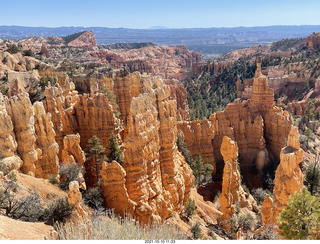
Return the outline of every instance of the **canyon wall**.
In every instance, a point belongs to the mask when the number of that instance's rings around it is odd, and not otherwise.
[[[292,125],[292,120],[290,115],[285,111],[275,106],[273,100],[273,90],[268,87],[267,79],[261,72],[261,64],[257,63],[258,67],[253,81],[252,92],[252,98],[246,101],[228,104],[226,110],[219,112],[213,114],[209,119],[211,125],[209,129],[206,122],[201,123],[197,122],[199,128],[198,131],[208,131],[200,133],[196,139],[192,139],[193,135],[189,132],[194,126],[192,123],[182,122],[178,124],[178,130],[184,133],[186,145],[193,157],[195,152],[199,152],[205,160],[205,162],[215,162],[216,168],[216,172],[215,179],[222,179],[222,175],[224,164],[220,149],[223,137],[226,136],[237,142],[239,149],[239,157],[241,172],[243,172],[245,183],[250,187],[262,186],[263,183],[262,178],[263,169],[272,163],[278,164],[280,160],[280,151],[284,144],[287,138]],[[202,134],[209,135],[205,143],[197,144],[193,141],[201,140]]]
[[[145,92],[133,97],[130,106],[129,122],[126,135],[123,141],[125,150],[124,154],[125,158],[123,165],[116,167],[115,163],[104,166],[104,171],[102,178],[103,192],[109,202],[108,206],[115,209],[115,211],[122,214],[126,211],[133,214],[142,222],[146,223],[150,221],[160,221],[172,215],[173,211],[180,211],[189,197],[191,188],[194,181],[192,171],[185,161],[182,155],[178,152],[176,144],[177,137],[176,116],[176,106],[175,101],[169,100],[170,92],[170,88],[164,84],[158,77],[143,77],[144,81],[144,88]],[[117,198],[125,199],[124,207],[118,206]],[[114,191],[109,182],[113,182],[119,191]],[[121,176],[121,179],[115,179],[113,175]]]

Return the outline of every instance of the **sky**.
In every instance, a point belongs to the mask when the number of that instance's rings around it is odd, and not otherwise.
[[[3,0],[1,4],[0,25],[10,25],[31,26],[36,27],[41,26],[49,27],[72,26],[94,27],[93,26],[118,28],[119,27],[143,29],[155,26],[164,26],[170,28],[193,28],[255,26],[286,25],[320,25],[320,0],[200,0],[164,0],[160,1],[146,0],[57,0],[50,1],[44,0]]]

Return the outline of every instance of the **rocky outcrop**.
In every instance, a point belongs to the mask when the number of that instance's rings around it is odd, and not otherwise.
[[[110,163],[103,162],[102,166],[101,177],[102,179],[101,184],[102,194],[108,206],[118,206],[114,209],[116,213],[123,215],[128,214],[134,215],[134,210],[136,203],[132,201],[129,197],[126,186],[126,172],[121,165],[114,161]]]
[[[276,171],[274,182],[274,196],[273,200],[269,195],[266,195],[262,207],[261,211],[263,224],[266,226],[271,225],[277,224],[277,217],[287,205],[290,195],[293,195],[296,191],[300,191],[303,186],[303,175],[300,169],[299,165],[303,159],[303,151],[300,147],[299,138],[299,133],[297,128],[292,126],[288,138],[287,142],[287,146],[282,148],[280,158],[280,163]]]
[[[48,58],[50,55],[48,47],[46,44],[42,44],[40,51],[41,56]]]
[[[238,168],[238,146],[236,142],[225,136],[223,139],[221,146],[221,153],[223,156],[225,164],[223,172],[223,177],[222,190],[221,194],[219,198],[219,202],[221,206],[221,211],[223,214],[221,217],[221,221],[228,220],[235,212],[235,208],[234,204],[239,203],[241,207],[246,207],[250,210],[257,210],[257,206],[255,201],[250,194],[245,193],[241,185],[241,177]],[[225,224],[226,228],[230,228],[231,227]]]
[[[21,91],[9,98],[1,96],[0,108],[1,110],[3,126],[1,128],[7,130],[1,134],[2,147],[0,147],[1,161],[6,172],[15,169],[21,169],[22,172],[40,178],[48,178],[49,175],[54,175],[58,176],[59,167],[59,163],[57,155],[59,150],[58,145],[55,140],[55,133],[51,119],[51,115],[46,113],[42,103],[37,101],[34,105],[32,105],[29,98],[28,93],[22,93]]]
[[[182,121],[189,120],[190,116],[189,114],[189,110],[187,98],[187,92],[183,85],[178,83],[180,82],[179,81],[172,79],[170,80],[165,80],[165,84],[168,85],[169,85],[171,92],[170,96],[170,100],[176,100],[177,108],[177,112],[178,120]]]
[[[72,209],[72,212],[70,216],[71,220],[73,223],[77,222],[81,224],[86,224],[90,225],[92,221],[89,221],[89,215],[87,211],[85,209],[82,202],[82,196],[79,190],[79,184],[77,181],[73,181],[69,183],[68,203]]]
[[[132,212],[135,217],[141,222],[146,223],[153,221],[160,221],[171,216],[173,211],[179,211],[187,200],[189,196],[194,179],[191,169],[186,163],[184,159],[177,149],[176,142],[177,129],[176,124],[176,105],[174,101],[168,99],[170,95],[170,89],[159,78],[153,77],[143,77],[144,93],[132,98],[127,126],[128,126],[126,135],[124,139],[124,162],[122,167],[115,164],[115,162],[104,166],[102,173],[103,184],[107,186],[109,195],[124,199],[124,207],[120,206],[116,200],[107,200],[107,204],[109,208],[113,208],[121,214],[125,211]],[[112,183],[119,191],[113,193]],[[117,180],[112,180],[115,179],[115,175],[118,175]],[[111,183],[107,180],[111,179]]]
[[[95,135],[96,135],[100,138],[105,148],[107,148],[109,144],[109,137],[113,131],[116,135],[120,128],[108,99],[105,95],[98,93],[91,97],[88,94],[80,95],[74,90],[74,83],[68,81],[62,86],[52,87],[46,88],[45,94],[46,98],[44,104],[46,111],[52,113],[52,120],[56,134],[56,140],[62,150],[59,153],[59,158],[61,162],[71,161],[71,157],[80,164],[84,162],[82,148],[86,148],[88,140]],[[96,180],[95,172],[90,165],[89,162],[86,166],[87,173],[86,178],[87,183],[89,186],[94,184]],[[71,136],[75,133],[79,133],[81,138],[79,147],[78,143],[80,139],[76,136]]]
[[[306,38],[305,42],[304,43],[304,44],[308,49],[312,51],[316,51],[320,50],[320,33],[313,33],[313,34]]]
[[[273,222],[276,223],[276,218],[287,205],[287,203],[289,200],[289,196],[300,190],[303,186],[303,176],[299,166],[303,159],[303,151],[300,147],[299,138],[299,133],[297,127],[292,127],[289,134],[286,147],[282,148],[280,156],[280,163],[276,171],[274,183],[274,194],[273,217]]]
[[[76,163],[80,165],[83,165],[85,161],[85,154],[80,146],[80,135],[78,134],[69,134],[71,135],[66,135],[63,139],[63,145],[61,153],[61,162],[62,164],[71,163]]]
[[[8,157],[14,156],[16,152],[17,148],[17,142],[16,142],[14,133],[13,129],[13,125],[11,119],[11,118],[8,114],[5,104],[5,98],[0,92],[0,151],[1,159]]]
[[[35,163],[36,170],[34,175],[38,178],[48,178],[49,175],[58,175],[59,171],[59,161],[58,157],[59,147],[55,140],[55,132],[53,128],[53,124],[51,120],[51,114],[45,112],[44,106],[43,106],[42,102],[37,102],[33,104],[34,112],[34,123],[36,138],[36,145],[40,151],[38,159]]]
[[[273,224],[272,215],[273,200],[269,194],[266,195],[261,208],[261,212],[262,222],[264,226],[269,226]]]
[[[83,48],[92,50],[97,49],[97,44],[95,36],[93,32],[91,31],[86,31],[78,37],[67,44],[68,46],[73,47]]]
[[[8,114],[11,118],[13,126],[13,131],[15,135],[17,143],[17,152],[20,156],[23,162],[21,169],[22,172],[26,174],[35,175],[36,169],[35,163],[38,159],[41,152],[37,150],[34,123],[34,110],[27,93],[22,93],[5,100],[6,107]]]
[[[204,162],[213,165],[213,176],[216,172],[215,158],[213,150],[213,142],[215,135],[213,124],[209,120],[205,119],[204,120],[186,121],[182,121],[177,123],[178,131],[181,135],[187,147],[190,152],[191,156],[195,159],[198,154],[200,154]]]
[[[171,78],[180,79],[186,75],[186,69],[192,67],[192,63],[199,62],[201,59],[201,55],[195,52],[189,50],[184,46],[174,46],[170,47],[166,46],[150,46],[137,49],[122,49],[106,50],[102,52],[97,52],[91,53],[92,56],[99,58],[103,62],[109,63],[113,65],[117,68],[127,67],[131,70],[137,70],[141,72],[146,72],[155,74],[160,75],[165,78]]]
[[[220,150],[224,135],[237,142],[239,149],[239,160],[241,170],[245,184],[250,188],[263,187],[263,168],[270,166],[272,160],[277,165],[280,160],[280,151],[283,146],[287,138],[292,125],[292,118],[287,112],[275,106],[273,100],[273,91],[268,86],[267,77],[262,74],[261,69],[261,65],[258,61],[256,74],[253,79],[252,94],[252,98],[242,102],[236,101],[228,105],[226,110],[215,113],[210,117],[208,123],[204,120],[195,122],[180,122],[178,125],[179,130],[184,133],[185,144],[193,156],[198,151],[207,163],[215,162],[215,180],[221,180],[224,166],[224,162]],[[200,131],[195,134],[190,131]]]

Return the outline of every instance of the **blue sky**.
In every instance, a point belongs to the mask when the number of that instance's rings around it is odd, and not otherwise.
[[[56,0],[52,1],[38,0],[6,0],[1,3],[0,25],[46,26],[48,27],[69,26],[80,26],[89,27],[93,26],[110,27],[143,28],[148,28],[154,26],[165,26],[171,28],[214,27],[260,26],[275,25],[320,25],[320,0],[218,0],[164,0],[160,1],[132,0],[76,0]]]

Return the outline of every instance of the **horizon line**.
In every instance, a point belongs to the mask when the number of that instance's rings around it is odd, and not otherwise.
[[[214,27],[172,27],[160,26],[164,28],[153,28],[159,26],[153,26],[146,28],[141,28],[121,27],[116,27],[96,26],[57,26],[53,27],[47,26],[34,26],[14,25],[0,25],[0,27],[16,27],[35,28],[52,28],[50,29],[59,28],[102,28],[115,29],[119,29],[148,30],[154,30],[154,31],[158,30],[179,29],[214,29],[243,28],[249,28],[270,27],[295,27],[316,26],[320,26],[320,24],[316,24],[312,25],[308,24],[294,25],[285,25],[278,24],[280,25],[268,25],[248,26],[234,26]]]

